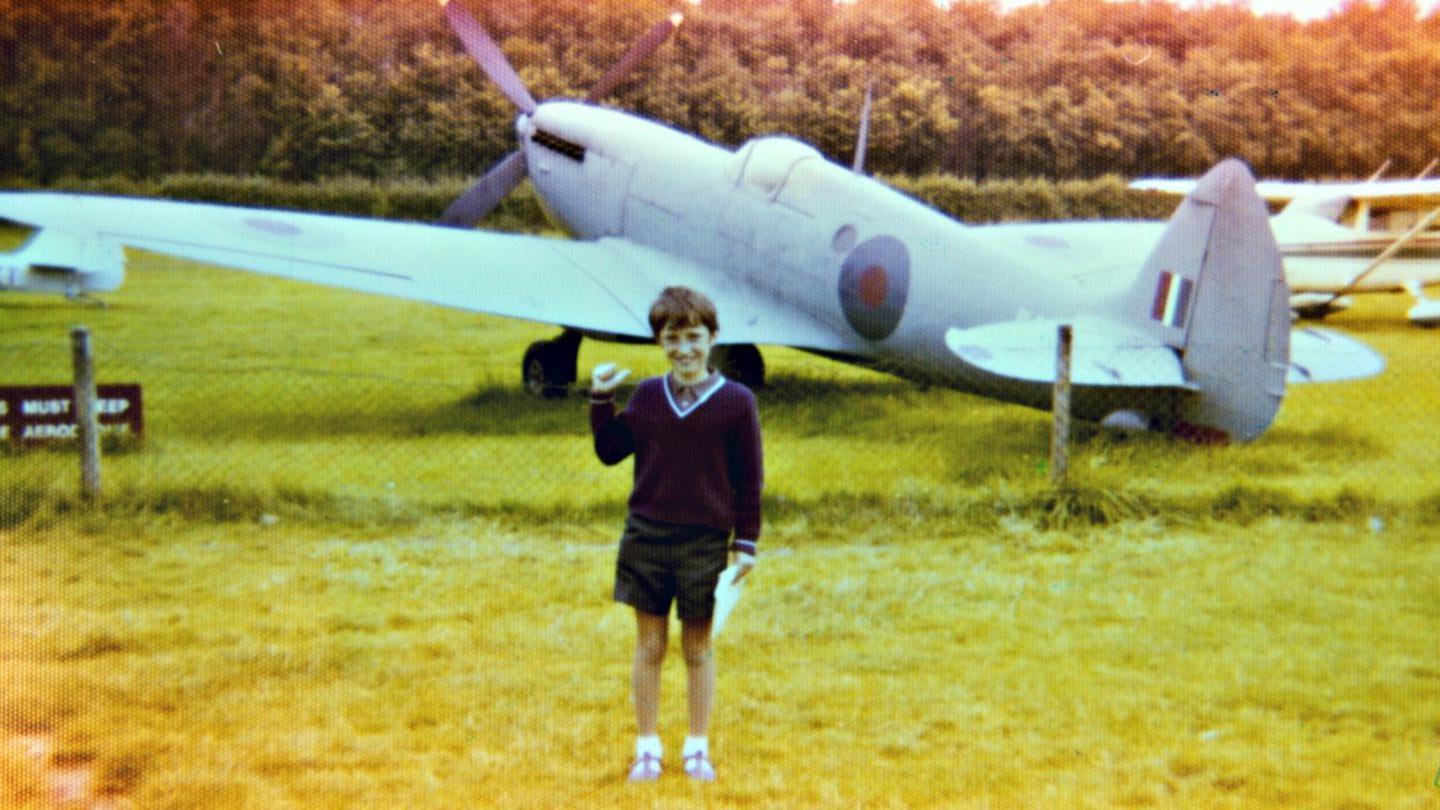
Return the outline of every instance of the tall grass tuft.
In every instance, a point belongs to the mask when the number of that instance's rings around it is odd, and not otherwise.
[[[1080,484],[1064,484],[1036,494],[1022,502],[1018,511],[1034,519],[1039,527],[1045,530],[1061,530],[1085,527],[1101,527],[1151,517],[1158,513],[1156,505],[1143,495],[1109,487],[1099,487]]]
[[[1210,499],[1209,514],[1213,519],[1245,525],[1269,518],[1289,518],[1311,523],[1322,523],[1353,519],[1357,516],[1371,516],[1380,511],[1394,511],[1392,506],[1381,507],[1376,497],[1346,487],[1332,495],[1318,495],[1307,497],[1277,488],[1240,484],[1236,484],[1223,489]],[[1415,504],[1410,510],[1415,513],[1423,512],[1424,504]]]

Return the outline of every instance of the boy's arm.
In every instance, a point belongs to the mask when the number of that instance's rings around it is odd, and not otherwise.
[[[749,402],[735,439],[732,461],[732,482],[734,487],[736,520],[734,550],[742,554],[755,555],[761,527],[761,493],[763,486],[763,455],[761,433],[758,412],[752,396]]]
[[[617,464],[633,453],[635,449],[634,437],[622,416],[616,416],[613,391],[600,394],[592,393],[589,412],[590,423],[592,430],[594,451],[601,462],[607,465]]]
[[[601,363],[592,373],[590,419],[596,454],[605,465],[615,465],[635,451],[635,443],[633,435],[625,421],[624,414],[617,418],[614,409],[614,393],[619,384],[630,375],[630,371],[619,369],[614,363]]]

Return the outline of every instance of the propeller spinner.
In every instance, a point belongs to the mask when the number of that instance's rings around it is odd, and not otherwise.
[[[525,117],[532,115],[539,106],[502,51],[480,23],[458,2],[440,0],[448,22],[466,49],[486,74]],[[490,168],[481,179],[448,207],[439,220],[440,225],[465,228],[473,227],[494,209],[529,173],[524,151],[517,148]],[[587,102],[595,103],[611,95],[641,62],[665,42],[683,20],[683,14],[677,13],[655,25],[636,41],[615,65],[603,76],[586,97]]]

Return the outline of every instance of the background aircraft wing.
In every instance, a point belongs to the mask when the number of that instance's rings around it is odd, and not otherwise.
[[[1255,184],[1257,195],[1268,201],[1287,201],[1296,197],[1333,189],[1348,188],[1355,184],[1350,182],[1330,184],[1284,181],[1260,181]],[[1199,182],[1195,179],[1153,178],[1139,178],[1129,184],[1129,188],[1145,191],[1154,191],[1178,195],[1188,195]]]
[[[1363,200],[1383,206],[1389,205],[1415,207],[1433,208],[1440,205],[1440,179],[1422,179],[1418,180],[1398,180],[1363,183],[1343,184],[1339,187],[1348,198],[1355,200]]]
[[[721,337],[727,342],[754,342],[837,350],[846,348],[833,332],[760,292],[733,284],[704,268],[619,239],[588,242],[329,215],[158,200],[33,192],[0,193],[0,217],[104,244],[116,244],[244,270],[463,309],[549,323],[615,335],[650,338],[647,309],[663,286],[685,283],[711,295],[723,316]]]
[[[1332,198],[1350,200],[1366,200],[1377,203],[1435,207],[1440,204],[1440,179],[1416,179],[1412,180],[1394,180],[1323,182],[1265,181],[1256,182],[1256,192],[1267,201],[1282,202],[1305,197]],[[1188,194],[1198,181],[1191,179],[1141,178],[1129,183],[1130,188],[1181,195]]]

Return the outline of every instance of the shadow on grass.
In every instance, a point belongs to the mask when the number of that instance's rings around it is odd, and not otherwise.
[[[427,401],[409,407],[393,387],[404,384],[382,381],[351,387],[352,398],[340,402],[332,392],[298,388],[287,407],[236,409],[226,416],[224,425],[207,426],[207,433],[293,440],[355,436],[418,437],[449,434],[466,436],[588,435],[588,399],[584,391],[574,391],[566,398],[545,399],[531,395],[516,383],[488,382],[464,397],[441,402]],[[758,403],[766,428],[806,435],[852,435],[899,409],[914,408],[919,415],[935,395],[960,397],[967,402],[984,401],[951,392],[920,392],[903,380],[860,381],[779,375],[775,382],[758,393]],[[632,389],[619,395],[622,405]],[[187,422],[204,416],[186,416]]]
[[[390,496],[356,496],[290,487],[264,491],[221,485],[140,489],[129,488],[107,494],[97,502],[91,502],[74,493],[20,486],[0,497],[0,530],[52,527],[66,524],[97,535],[112,531],[116,523],[142,523],[173,518],[198,523],[256,523],[262,525],[306,523],[361,528],[409,527],[431,519],[484,517],[509,520],[525,525],[578,524],[623,517],[625,507],[622,502],[558,503],[528,503],[507,499],[488,502],[458,499],[436,503],[412,501]]]
[[[59,293],[17,293],[13,297],[8,294],[6,298],[0,298],[0,311],[66,311],[83,312],[92,310],[100,306],[100,301],[105,301],[105,308],[112,308],[102,294],[93,298],[77,300],[72,300]],[[64,334],[56,340],[65,340]]]
[[[1265,449],[1283,453],[1290,457],[1319,461],[1347,461],[1357,457],[1368,458],[1382,457],[1389,454],[1389,448],[1351,426],[1331,423],[1301,428],[1293,427],[1277,427],[1267,432]]]

